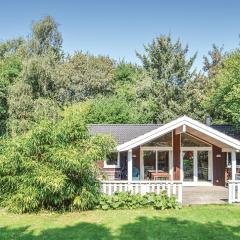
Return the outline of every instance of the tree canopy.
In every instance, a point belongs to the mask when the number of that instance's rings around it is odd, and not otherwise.
[[[0,43],[0,130],[1,135],[15,136],[24,133],[40,122],[43,118],[52,119],[58,118],[58,113],[65,107],[74,104],[87,102],[91,105],[89,119],[90,123],[142,123],[167,122],[179,116],[185,114],[201,121],[209,114],[213,115],[213,120],[217,122],[225,122],[237,125],[239,119],[237,107],[238,103],[237,95],[238,87],[232,83],[238,80],[237,74],[238,68],[236,63],[236,76],[230,68],[230,59],[236,59],[239,54],[238,50],[231,52],[224,52],[223,48],[214,44],[207,56],[203,56],[203,72],[194,69],[195,53],[190,57],[188,45],[184,47],[180,39],[174,41],[171,35],[161,35],[155,38],[149,43],[144,45],[144,51],[136,55],[141,60],[141,65],[125,62],[124,60],[118,61],[104,55],[95,56],[89,53],[85,53],[80,49],[76,49],[75,53],[70,55],[62,50],[63,39],[57,22],[49,15],[37,21],[33,22],[28,37],[12,39]],[[229,82],[226,76],[231,73],[235,81]],[[222,106],[220,99],[224,96],[224,103]]]
[[[212,117],[218,121],[224,123],[228,123],[238,125],[240,121],[240,61],[240,51],[236,50],[227,57],[223,62],[224,66],[214,77],[215,87],[209,92],[208,97],[205,105]]]

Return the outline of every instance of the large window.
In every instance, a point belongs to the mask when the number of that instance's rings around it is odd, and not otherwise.
[[[227,167],[231,167],[231,152],[227,152],[227,154],[226,158],[227,156],[226,161],[226,165]]]
[[[156,151],[144,151],[143,154],[144,170],[144,179],[147,179],[149,174],[147,173],[152,170],[156,170]]]
[[[158,170],[161,170],[165,172],[169,172],[169,151],[158,151],[157,158],[158,156]]]
[[[143,153],[144,171],[144,177],[145,179],[149,179],[151,174],[149,173],[154,172],[169,173],[169,151],[155,150],[144,150]]]
[[[111,152],[111,153],[107,155],[105,163],[105,166],[103,167],[119,167],[119,159],[118,152]]]
[[[231,167],[232,163],[232,156],[231,152],[227,152],[226,166],[229,167]],[[236,165],[239,166],[240,166],[240,152],[236,152]]]
[[[153,140],[152,141],[145,144],[143,145],[146,146],[162,147],[171,147],[172,145],[172,132],[170,132],[160,137]]]
[[[208,144],[188,134],[184,133],[182,133],[181,136],[181,146],[184,147],[208,147],[211,145],[209,144]]]

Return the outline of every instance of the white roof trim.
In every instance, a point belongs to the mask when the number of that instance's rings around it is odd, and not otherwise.
[[[117,151],[126,151],[150,141],[175,129],[183,125],[185,125],[205,134],[231,147],[237,150],[240,150],[240,141],[229,136],[200,122],[192,119],[186,116],[183,116],[164,125],[154,130],[142,135],[127,142],[123,144],[117,146]]]

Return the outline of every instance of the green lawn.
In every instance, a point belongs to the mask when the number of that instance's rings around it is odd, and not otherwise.
[[[205,206],[185,207],[181,210],[173,210],[159,211],[147,209],[133,210],[103,211],[91,211],[79,213],[53,214],[48,213],[17,215],[8,213],[4,210],[0,210],[0,239],[26,239],[37,240],[41,239],[52,240],[80,239],[87,240],[91,239],[95,240],[100,239],[108,240],[113,239],[120,240],[131,239],[142,240],[155,239],[166,240],[183,239],[196,240],[221,239],[223,240],[240,239],[240,206],[221,205],[223,206],[211,205],[213,206]]]

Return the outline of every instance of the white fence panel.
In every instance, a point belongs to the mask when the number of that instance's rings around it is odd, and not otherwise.
[[[229,203],[240,203],[240,180],[231,180],[228,182],[229,198]]]
[[[112,180],[114,181],[101,181],[101,188],[102,192],[111,195],[115,192],[124,192],[129,191],[135,194],[139,193],[143,195],[150,192],[154,192],[158,194],[159,194],[163,191],[166,191],[168,196],[172,196],[172,195],[176,196],[177,199],[179,203],[182,203],[182,182],[180,181],[134,181],[130,182],[126,181],[116,181]]]

